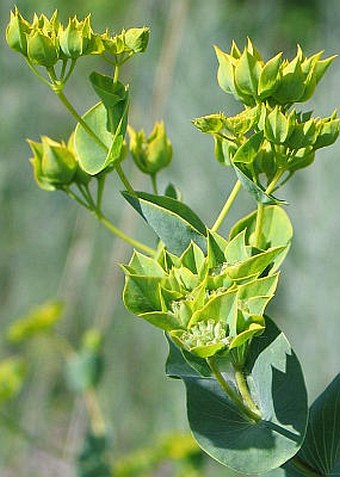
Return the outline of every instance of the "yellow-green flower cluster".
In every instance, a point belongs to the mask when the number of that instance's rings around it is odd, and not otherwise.
[[[146,136],[144,130],[136,131],[130,126],[128,127],[128,131],[130,138],[130,150],[132,158],[139,169],[145,174],[154,175],[158,173],[160,169],[167,167],[170,163],[172,158],[172,146],[170,141],[167,136],[165,129],[164,122],[156,122],[156,123],[148,138]]]
[[[290,61],[282,58],[282,53],[278,54],[265,63],[260,53],[249,40],[242,53],[234,41],[229,54],[216,47],[215,49],[219,65],[217,77],[220,86],[225,92],[233,94],[235,98],[248,106],[253,106],[265,100],[271,104],[288,105],[298,102],[307,101],[313,94],[317,85],[333,60],[335,55],[321,60],[322,52],[319,52],[307,58],[299,45],[295,58]]]
[[[50,191],[70,186],[72,183],[83,184],[88,184],[92,177],[82,170],[79,165],[73,149],[73,134],[66,145],[64,142],[59,143],[46,136],[41,137],[41,142],[37,142],[30,140],[28,141],[34,156],[30,160],[33,167],[35,179],[39,187],[45,190]]]
[[[273,296],[276,288],[278,275],[270,271],[274,260],[284,251],[284,247],[275,247],[253,254],[252,249],[245,244],[245,230],[228,242],[216,233],[209,233],[207,240],[208,253],[205,255],[198,245],[192,242],[179,258],[162,248],[154,260],[135,251],[129,264],[123,267],[126,274],[126,282],[123,296],[125,305],[130,311],[154,325],[168,332],[173,340],[183,349],[201,358],[206,358],[221,352],[227,352],[236,348],[245,348],[253,336],[262,332],[265,325],[263,315],[266,305]]]
[[[10,15],[10,20],[6,30],[6,39],[9,46],[16,51],[21,53],[33,64],[51,68],[59,61],[75,60],[83,56],[107,53],[115,57],[115,61],[119,64],[122,54],[130,56],[145,51],[148,43],[149,29],[145,27],[139,28],[132,28],[117,35],[110,36],[108,31],[102,34],[95,33],[92,29],[90,14],[81,21],[75,16],[69,19],[65,27],[60,21],[56,10],[49,19],[43,14],[38,17],[35,13],[32,22],[27,21],[20,13],[16,6]]]

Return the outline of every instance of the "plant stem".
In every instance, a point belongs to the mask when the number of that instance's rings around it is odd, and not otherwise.
[[[26,62],[29,67],[35,76],[41,81],[45,84],[51,87],[51,83],[43,76],[42,76],[30,61],[26,58]]]
[[[238,180],[235,184],[222,209],[213,226],[211,230],[215,232],[217,231],[223,222],[232,205],[236,198],[241,188],[241,182]]]
[[[320,474],[316,472],[297,456],[295,455],[289,462],[305,475],[309,477],[322,477],[321,474]]]
[[[152,174],[151,177],[152,184],[153,190],[156,195],[158,195],[158,190],[156,178],[156,174]]]
[[[264,204],[260,202],[259,202],[257,206],[257,211],[255,228],[255,232],[254,245],[256,248],[260,248],[261,242],[261,237],[263,221]]]
[[[260,249],[261,241],[261,237],[263,221],[263,214],[265,205],[259,202],[257,206],[257,212],[255,230],[254,246]],[[285,171],[281,169],[278,169],[269,185],[267,187],[265,191],[267,195],[271,194]]]
[[[284,172],[284,170],[282,169],[278,169],[269,185],[267,187],[265,193],[268,195],[272,193],[276,186],[282,176]]]
[[[65,95],[62,90],[54,89],[54,91],[57,96],[62,103],[71,114],[76,120],[86,131],[91,137],[98,145],[100,147],[105,151],[108,152],[108,148],[94,132],[82,118],[74,108]]]
[[[92,429],[97,436],[101,436],[105,435],[106,426],[105,425],[105,421],[102,414],[97,397],[95,390],[92,388],[88,388],[84,393],[84,398],[86,406],[90,420]]]
[[[117,173],[121,181],[125,187],[128,192],[132,195],[136,196],[136,194],[132,186],[124,173],[120,163],[115,166],[115,168]]]
[[[252,411],[256,414],[260,413],[259,412],[250,394],[248,386],[244,375],[241,369],[237,368],[235,368],[235,377],[237,385],[237,386],[242,397],[243,401],[251,411]]]
[[[134,247],[138,248],[146,253],[151,256],[154,256],[156,252],[157,251],[140,242],[130,237],[123,232],[112,224],[107,218],[97,211],[96,215],[99,221],[109,230],[114,234]]]
[[[231,387],[226,381],[223,376],[217,365],[216,360],[212,357],[206,359],[206,360],[216,379],[221,387],[227,395],[240,410],[252,421],[259,422],[261,418],[258,412],[259,411],[255,412],[246,405],[235,391]]]

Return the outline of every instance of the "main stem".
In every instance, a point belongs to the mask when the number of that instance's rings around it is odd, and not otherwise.
[[[114,234],[134,247],[146,253],[151,256],[155,256],[156,251],[155,250],[140,242],[132,238],[113,225],[107,218],[100,213],[96,211],[96,215],[99,221],[109,230]]]
[[[221,211],[214,224],[211,230],[215,232],[217,231],[223,222],[232,205],[236,198],[241,188],[241,182],[238,180],[235,184]]]
[[[264,213],[264,209],[265,205],[259,201],[257,208],[257,214],[256,218],[255,231],[254,246],[260,249],[261,241],[261,237],[263,222]],[[272,180],[264,192],[268,195],[272,193],[282,176],[285,170],[278,169]]]
[[[236,368],[235,371],[235,377],[237,385],[237,386],[242,397],[243,401],[251,411],[258,415],[260,413],[259,412],[250,394],[248,386],[244,375],[241,369]]]
[[[211,357],[206,360],[216,379],[221,387],[227,395],[240,410],[252,421],[259,422],[261,418],[258,412],[259,411],[255,412],[247,406],[235,391],[234,391],[224,378],[214,358]]]

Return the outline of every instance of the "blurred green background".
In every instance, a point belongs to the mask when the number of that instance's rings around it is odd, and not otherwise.
[[[0,217],[0,307],[2,336],[10,323],[35,305],[57,297],[65,302],[66,310],[57,330],[76,346],[83,331],[91,326],[99,327],[105,335],[105,372],[98,396],[112,437],[114,456],[120,456],[156,442],[159,437],[170,431],[187,431],[184,389],[180,382],[170,382],[163,374],[167,348],[161,333],[123,311],[121,303],[123,275],[117,264],[128,260],[132,250],[115,239],[88,214],[60,193],[46,193],[36,188],[28,159],[30,152],[24,138],[36,140],[43,134],[67,139],[74,122],[47,88],[32,75],[21,57],[8,50],[4,40],[4,29],[14,2],[3,0],[0,5],[1,39]],[[225,50],[234,38],[241,47],[249,35],[267,59],[281,49],[292,58],[298,42],[307,55],[324,49],[327,56],[338,53],[340,40],[340,5],[338,0],[209,0],[98,0],[94,3],[87,0],[18,0],[15,5],[30,19],[34,11],[50,14],[58,7],[62,21],[75,14],[81,17],[92,11],[94,29],[102,31],[108,26],[116,32],[124,26],[151,26],[150,46],[145,54],[135,58],[122,74],[132,89],[131,125],[150,131],[154,121],[163,117],[174,148],[173,165],[159,178],[162,191],[170,179],[183,191],[184,199],[210,226],[213,222],[234,182],[228,170],[222,168],[213,157],[213,146],[209,138],[195,130],[190,121],[194,117],[222,110],[229,114],[239,112],[239,105],[217,87],[216,62],[211,45],[216,44]],[[340,142],[330,149],[320,151],[314,164],[296,175],[284,192],[295,233],[292,249],[284,265],[277,295],[269,310],[287,335],[302,362],[311,402],[339,370],[339,310],[340,162]],[[16,399],[2,406],[2,414],[9,416],[44,442],[49,451],[26,439],[0,419],[0,473],[2,477],[76,477],[73,458],[79,451],[87,420],[82,400],[74,397],[65,389],[62,360],[58,347],[46,339],[37,339],[24,350],[30,365],[24,387]],[[111,178],[111,188],[105,198],[108,215],[124,229],[151,244],[154,238],[134,212],[128,208],[119,194],[120,183]],[[335,60],[308,107],[320,115],[330,115],[339,104],[340,60]],[[67,90],[80,112],[84,112],[97,100],[85,76],[94,68],[106,69],[97,58],[80,61]],[[243,193],[223,228],[225,232],[239,218],[256,207]],[[217,477],[229,475],[226,469],[209,462],[204,475]],[[123,168],[131,173],[136,187],[150,187],[127,161]],[[149,476],[172,476],[174,471],[166,464]],[[14,351],[1,338],[1,358]],[[64,453],[56,456],[52,448],[62,449]]]

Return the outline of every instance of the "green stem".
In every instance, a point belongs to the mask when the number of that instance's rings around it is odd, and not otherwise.
[[[84,396],[86,406],[90,420],[92,429],[95,435],[100,436],[105,435],[106,427],[104,418],[101,411],[95,390],[92,388],[90,388],[85,391]]]
[[[74,108],[62,91],[57,88],[52,88],[59,99],[66,108],[76,120],[86,131],[98,145],[100,147],[105,151],[108,152],[108,148],[94,132],[82,118]]]
[[[35,76],[41,81],[45,84],[51,87],[51,83],[43,76],[39,73],[31,62],[26,58],[26,60],[27,64]]]
[[[91,212],[93,211],[89,204],[86,202],[85,202],[78,196],[72,191],[68,188],[65,187],[63,190],[70,198],[74,200],[82,206]],[[81,190],[80,188],[80,192],[82,192]]]
[[[115,168],[118,175],[121,181],[125,187],[128,192],[135,196],[136,194],[132,186],[128,180],[122,169],[121,164],[117,164]]]
[[[96,211],[96,215],[99,221],[109,230],[114,234],[134,247],[139,249],[151,256],[154,256],[156,252],[157,251],[140,242],[132,238],[113,225],[109,220],[100,213]]]
[[[101,211],[102,205],[103,194],[105,183],[106,178],[106,174],[102,174],[104,175],[99,175],[97,178],[97,208],[100,212]]]
[[[261,418],[258,412],[259,411],[255,412],[246,405],[235,391],[231,387],[226,381],[218,367],[218,366],[214,357],[206,358],[207,363],[212,371],[216,379],[221,387],[227,395],[240,410],[252,421],[259,422]]]
[[[235,184],[221,211],[214,224],[211,230],[215,232],[217,231],[223,222],[232,205],[236,198],[241,188],[241,182],[238,180]]]
[[[257,206],[257,211],[255,229],[255,233],[253,245],[257,248],[260,248],[261,242],[261,236],[263,223],[264,209],[264,204],[260,202],[259,202]]]
[[[281,178],[284,172],[284,170],[282,169],[278,169],[269,185],[267,187],[265,193],[268,195],[272,193],[275,188],[277,184]]]
[[[154,193],[157,195],[158,195],[158,189],[157,185],[156,174],[152,174],[151,176],[151,180]]]
[[[241,369],[237,368],[235,368],[235,377],[237,385],[237,386],[242,397],[243,401],[251,411],[255,414],[259,415],[259,413],[258,409],[253,400],[250,394],[248,386],[244,375]]]
[[[116,84],[118,82],[120,69],[120,65],[117,64],[115,67],[114,71],[113,82]]]
[[[76,61],[74,58],[71,63],[71,65],[64,79],[63,80],[63,84],[65,85],[71,76],[76,65]]]
[[[297,456],[296,455],[288,462],[290,463],[294,466],[301,472],[305,475],[309,477],[323,477],[322,475],[316,472],[311,468]]]

